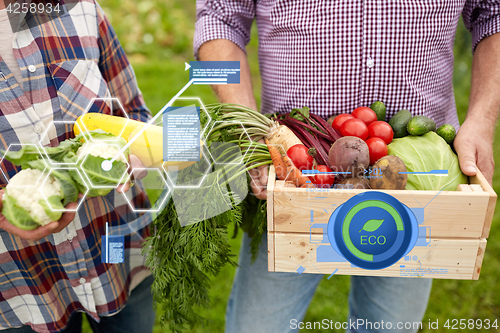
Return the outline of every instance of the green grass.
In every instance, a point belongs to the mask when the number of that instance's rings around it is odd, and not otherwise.
[[[135,69],[139,84],[149,108],[155,113],[188,82],[188,72],[184,71],[184,62],[192,59],[191,40],[194,22],[194,2],[168,1],[147,1],[149,7],[140,12],[137,4],[130,0],[121,1],[115,0],[102,0],[101,5],[112,14],[112,21],[121,40],[125,42]],[[424,321],[438,319],[441,324],[440,332],[448,332],[442,325],[448,318],[467,319],[491,319],[500,318],[500,288],[497,280],[500,273],[500,242],[498,242],[500,210],[496,210],[479,281],[434,280],[431,297]],[[336,276],[328,281],[325,276],[319,286],[306,315],[305,321],[320,321],[325,318],[335,321],[344,321],[347,316],[347,298],[350,282],[348,276]],[[454,86],[459,119],[463,121],[466,114],[470,89],[470,69],[471,65],[470,36],[460,22],[455,47],[455,57]],[[226,266],[219,276],[213,279],[211,293],[212,307],[208,309],[200,309],[200,313],[209,320],[208,325],[196,328],[193,332],[223,332],[225,308],[230,291],[235,268]],[[184,35],[167,23],[161,25],[167,30],[161,34],[146,24],[147,18],[154,9],[151,3],[159,4],[162,13],[166,15],[161,21],[168,21],[172,12],[175,20],[182,21],[180,30],[185,31]],[[253,39],[248,50],[257,100],[260,101],[260,83],[258,71],[256,34],[254,30]],[[208,86],[191,86],[182,96],[199,97],[205,104],[217,101]],[[159,36],[160,42],[158,47],[142,44],[135,31],[137,28]],[[500,192],[500,173],[497,167],[493,185],[495,191]],[[241,234],[231,242],[235,256],[239,252]],[[127,20],[119,20],[115,18],[124,14],[127,8],[133,12]],[[154,332],[169,332],[157,323]],[[138,28],[131,24],[130,20],[136,20],[144,26]],[[500,146],[494,145],[495,156],[500,156]],[[86,323],[84,332],[91,332]],[[304,332],[320,332],[317,330],[304,330]],[[500,140],[500,134],[496,133],[496,141]],[[424,328],[423,332],[430,331]]]

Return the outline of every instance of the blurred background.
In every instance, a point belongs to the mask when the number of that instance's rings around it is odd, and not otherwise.
[[[189,72],[184,70],[184,63],[193,60],[192,45],[195,17],[195,1],[167,0],[100,0],[99,2],[113,25],[124,48],[134,67],[140,88],[151,111],[155,113],[175,95],[189,80]],[[437,332],[447,332],[443,325],[447,319],[500,319],[500,285],[497,281],[500,274],[500,220],[500,208],[497,208],[486,250],[479,281],[435,280],[428,308],[424,319],[424,323],[438,319],[441,327]],[[313,299],[304,321],[320,321],[325,318],[341,322],[347,319],[347,299],[350,282],[348,276],[337,276],[329,280],[323,279]],[[454,86],[459,118],[462,123],[467,111],[470,87],[471,51],[471,36],[460,21],[457,33],[454,51],[455,51]],[[229,295],[235,268],[225,267],[219,276],[213,279],[211,294],[212,307],[208,310],[200,308],[200,314],[209,319],[208,325],[196,328],[193,332],[223,332],[225,308]],[[260,104],[260,81],[257,54],[258,45],[255,25],[252,31],[252,40],[247,49],[252,70],[253,82],[258,105]],[[217,101],[209,86],[191,86],[183,96],[197,96],[206,104]],[[497,160],[498,165],[493,184],[496,192],[500,194],[500,164]],[[234,254],[238,255],[241,238],[241,233],[232,242]],[[157,320],[154,333],[171,332],[166,328],[162,328]],[[500,153],[500,146],[495,144],[495,157]],[[91,332],[87,323],[84,333]],[[305,330],[302,332],[320,332],[315,330]],[[497,132],[497,143],[500,136]]]

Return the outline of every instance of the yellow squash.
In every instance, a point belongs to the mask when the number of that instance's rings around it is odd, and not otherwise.
[[[170,170],[181,170],[196,163],[195,161],[185,162],[181,162],[171,161],[163,162],[163,127],[154,125],[150,125],[130,146],[130,153],[138,157],[145,167],[150,168],[158,168],[164,165],[165,169]],[[121,137],[128,141],[132,139],[146,124],[145,123],[125,118],[98,113],[88,113],[81,116],[77,119],[78,126],[74,126],[74,131],[75,135],[81,134],[80,129],[90,131],[100,129]]]

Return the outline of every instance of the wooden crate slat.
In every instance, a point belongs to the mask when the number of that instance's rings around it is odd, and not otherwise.
[[[479,279],[480,271],[481,273],[481,268],[484,256],[486,246],[486,242],[480,242],[477,254],[476,261],[473,274],[473,279],[475,280]]]
[[[316,262],[316,247],[321,246],[331,246],[327,243],[321,243],[324,225],[328,224],[331,213],[342,203],[365,190],[313,190],[286,187],[286,183],[282,181],[270,182],[268,190],[268,198],[272,198],[273,203],[268,202],[268,239],[269,271],[294,272],[302,265],[305,269],[305,273],[331,274],[337,268],[336,274],[348,275],[396,276],[407,275],[416,275],[420,272],[433,272],[423,277],[450,279],[478,279],[495,208],[497,196],[482,174],[478,171],[477,175],[469,178],[469,184],[460,184],[456,191],[381,191],[395,197],[410,208],[424,208],[424,225],[431,228],[430,246],[415,246],[407,257],[390,267],[379,270],[366,270],[352,266],[340,257],[340,262]],[[312,223],[323,225],[311,228]]]
[[[471,184],[469,185],[472,190],[472,192],[484,192],[483,187],[482,189],[481,185],[477,184]]]
[[[484,223],[488,210],[491,195],[487,192],[474,192],[474,196],[469,192],[458,191],[452,192],[416,191],[383,191],[395,197],[410,208],[425,207],[425,225],[431,228],[433,236],[453,238],[480,238],[484,236]],[[309,233],[311,223],[327,223],[330,216],[334,209],[355,195],[363,192],[363,190],[331,190],[327,192],[308,191],[300,188],[275,188],[274,195],[274,225],[269,230],[283,232],[300,232]],[[313,212],[312,217],[313,221],[311,221],[311,209]]]
[[[479,275],[477,269],[481,264],[481,260],[478,255],[478,249],[482,248],[483,255],[486,244],[486,239],[432,239],[429,246],[425,247],[416,246],[409,254],[411,260],[402,259],[393,266],[379,270],[366,270],[352,266],[347,262],[316,262],[316,249],[320,244],[310,243],[310,236],[296,233],[284,233],[274,232],[274,242],[275,254],[274,270],[284,272],[294,272],[301,266],[305,268],[304,273],[330,274],[337,268],[336,274],[347,275],[392,276],[401,276],[401,265],[405,265],[404,272],[411,270],[431,270],[435,273],[443,273],[443,269],[447,269],[447,274],[438,274],[424,275],[422,277],[452,279],[477,279]],[[418,256],[418,261],[413,260],[413,256]],[[324,247],[330,244],[323,244]]]
[[[276,178],[275,168],[271,167],[269,171],[269,175],[267,189],[267,227],[268,231],[273,231],[274,229],[274,194]]]
[[[268,232],[268,271],[275,271],[275,246],[274,242],[275,234],[271,232]]]
[[[457,188],[457,191],[470,192],[472,192],[472,190],[469,184],[459,184]]]
[[[491,186],[479,170],[477,170],[477,175],[469,178],[469,182],[472,184],[479,184],[483,189],[489,196],[488,204],[487,209],[485,215],[484,225],[482,235],[483,238],[488,238],[495,209],[497,199],[497,195]],[[478,192],[474,195],[479,194]]]

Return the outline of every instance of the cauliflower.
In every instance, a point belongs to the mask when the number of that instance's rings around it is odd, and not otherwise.
[[[129,150],[125,149],[120,154],[120,149],[126,146],[127,140],[101,130],[95,130],[61,142],[58,147],[44,147],[46,156],[41,155],[39,149],[33,145],[27,145],[16,151],[2,152],[5,158],[15,165],[21,166],[23,170],[14,176],[5,189],[3,200],[2,215],[12,224],[24,230],[30,230],[60,219],[67,205],[77,201],[80,193],[88,197],[93,197],[106,195],[120,184],[128,182],[127,174]],[[113,162],[111,170],[103,170],[102,165],[103,160],[108,160],[116,156],[119,158]],[[61,163],[75,165],[70,168],[54,166]],[[43,178],[43,185],[34,187],[39,178]],[[78,159],[84,155],[88,155],[78,163]],[[103,141],[112,139],[116,140],[111,143]],[[46,157],[52,162],[48,163],[44,161]],[[92,140],[87,141],[89,134]]]
[[[110,137],[108,134],[102,134],[96,131],[94,141],[85,141],[82,146],[77,149],[76,153],[75,160],[82,158],[81,162],[79,165],[81,172],[90,183],[90,188],[86,194],[87,197],[103,196],[108,194],[121,183],[125,183],[127,180],[126,174],[128,166],[127,162],[128,150],[120,152],[119,147],[125,146],[127,142],[122,138],[111,143],[100,140],[99,136],[104,136],[106,139]],[[82,186],[85,186],[84,181],[80,175],[73,171],[69,171],[75,181]],[[103,160],[109,160],[115,157],[118,158],[114,161],[110,170],[103,169],[102,164]]]
[[[24,229],[32,229],[40,225],[45,225],[60,218],[63,212],[53,211],[45,199],[49,200],[53,204],[58,202],[61,207],[61,201],[64,196],[62,191],[60,182],[54,177],[43,172],[37,169],[24,169],[12,177],[6,188],[2,198],[4,208],[2,212],[7,219],[12,223],[17,226]],[[41,177],[48,177],[41,186],[33,187]]]
[[[89,154],[93,156],[98,157],[105,159],[110,159],[119,154],[119,157],[115,160],[125,163],[127,163],[123,154],[114,146],[110,145],[106,142],[91,141],[87,141],[78,149],[76,154],[79,159],[82,155]]]

